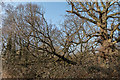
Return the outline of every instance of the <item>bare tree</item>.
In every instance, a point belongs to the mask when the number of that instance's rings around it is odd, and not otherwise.
[[[92,39],[94,39],[95,42],[100,43],[103,47],[106,42],[111,43],[108,45],[106,45],[112,48],[113,49],[114,44],[118,43],[119,41],[119,36],[117,36],[115,35],[119,29],[118,27],[120,24],[118,21],[119,16],[120,12],[118,10],[119,3],[115,1],[107,2],[102,2],[104,1],[98,2],[73,2],[70,0],[68,2],[69,6],[70,4],[72,9],[71,11],[67,11],[67,12],[75,15],[81,19],[86,20],[89,25],[86,26],[90,27],[89,26],[93,29],[91,31],[91,33],[85,34],[87,38],[86,40],[84,39],[80,40],[82,41],[76,42],[74,42],[72,43],[79,44],[82,42],[85,43]],[[96,30],[92,31],[94,29]]]
[[[56,31],[58,31],[53,25],[49,25],[44,17],[44,13],[42,9],[43,8],[40,8],[36,5],[31,4],[28,4],[24,5],[20,5],[15,8],[14,7],[10,7],[6,9],[6,14],[5,23],[4,21],[5,25],[3,26],[7,26],[11,25],[11,26],[8,31],[10,31],[11,31],[11,35],[14,36],[13,39],[16,42],[18,50],[23,48],[25,48],[29,51],[36,49],[38,51],[43,51],[43,55],[45,53],[53,55],[57,57],[70,64],[76,64],[76,62],[74,62],[66,58],[57,52],[57,48],[56,48],[58,45],[55,38],[58,37],[59,37],[60,34]],[[13,41],[8,43],[12,44],[12,42],[15,42]],[[11,41],[11,37],[10,39],[9,41]],[[10,46],[9,44],[6,45]],[[31,55],[35,56],[34,54]],[[7,34],[10,34],[9,32]],[[9,35],[8,36],[10,37]]]

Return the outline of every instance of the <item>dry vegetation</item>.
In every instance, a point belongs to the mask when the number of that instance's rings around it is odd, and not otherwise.
[[[74,2],[68,1],[68,5],[72,6],[71,7],[71,10],[66,12],[68,12],[64,19],[64,23],[61,25],[62,29],[59,28],[52,24],[48,24],[46,19],[44,17],[44,12],[41,7],[38,6],[34,4],[27,4],[23,5],[21,4],[15,7],[11,5],[2,5],[4,9],[5,13],[3,20],[2,35],[3,45],[2,54],[3,74],[3,78],[119,78],[120,76],[120,51],[119,47],[120,39],[120,29],[119,16],[120,12],[118,11],[117,11],[119,3],[114,1],[108,2]]]

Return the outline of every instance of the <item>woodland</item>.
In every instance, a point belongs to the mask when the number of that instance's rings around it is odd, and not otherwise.
[[[24,4],[20,4],[16,6],[9,4],[2,4],[4,14],[2,20],[2,28],[1,26],[2,33],[1,38],[2,36],[2,77],[5,78],[120,78],[120,20],[120,3],[116,1],[103,2],[102,0],[99,2],[82,2],[78,1],[74,2],[70,0],[68,0],[66,4],[70,6],[70,9],[65,11],[68,13],[63,17],[64,22],[59,26],[62,28],[58,28],[58,26],[48,22],[45,16],[45,12],[43,8],[35,4],[30,3]]]

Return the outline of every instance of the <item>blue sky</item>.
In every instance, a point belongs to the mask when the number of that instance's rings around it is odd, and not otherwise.
[[[70,8],[68,4],[66,3],[68,2],[43,2],[39,4],[42,5],[45,9],[45,16],[48,21],[48,22],[52,22],[54,24],[60,24],[58,23],[63,22],[64,18],[64,16],[67,12],[65,11]]]
[[[54,24],[58,25],[64,21],[64,16],[67,12],[65,11],[67,10],[71,7],[66,3],[68,2],[33,2],[31,3],[37,4],[37,5],[42,7],[44,9],[45,13],[45,17],[49,24],[50,23],[52,22]],[[15,6],[19,5],[20,3],[25,4],[28,2],[11,2],[11,4],[13,4]]]

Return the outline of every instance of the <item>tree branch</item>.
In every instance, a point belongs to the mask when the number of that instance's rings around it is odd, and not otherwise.
[[[96,23],[98,22],[93,20],[82,16],[78,13],[74,11],[65,11],[67,12],[76,14],[78,16],[83,19],[93,23],[96,24],[98,24]]]

